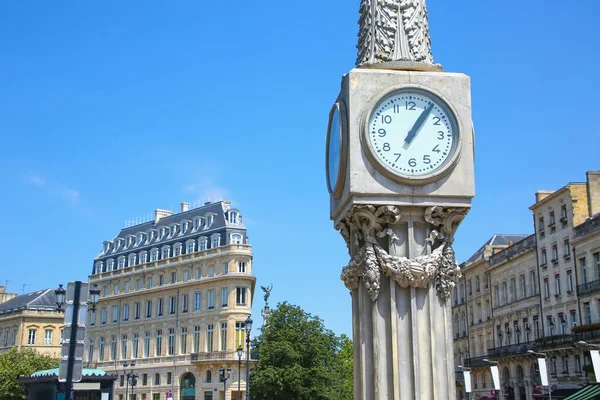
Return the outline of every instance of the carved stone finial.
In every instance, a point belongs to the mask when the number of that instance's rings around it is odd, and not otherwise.
[[[408,61],[427,64],[433,64],[433,58],[431,52],[431,44],[425,0],[361,0],[359,26],[358,54],[356,62],[356,67],[364,67],[379,63],[397,61]]]

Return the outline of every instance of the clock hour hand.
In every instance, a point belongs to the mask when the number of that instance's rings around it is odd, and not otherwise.
[[[408,133],[405,139],[405,144],[410,144],[419,131],[431,112],[435,104],[431,103],[421,114],[418,118],[413,126]]]

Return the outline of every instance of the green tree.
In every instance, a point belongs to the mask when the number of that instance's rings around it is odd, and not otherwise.
[[[19,350],[13,348],[9,351],[0,355],[0,399],[12,400],[15,399],[23,399],[25,395],[25,391],[19,383],[17,379],[18,376],[28,376],[37,371],[42,370],[56,368],[59,364],[59,360],[45,355],[41,355],[32,349],[25,349]]]
[[[251,397],[255,400],[352,400],[352,342],[345,336],[339,338],[330,330],[326,329],[322,320],[306,312],[299,307],[285,302],[272,311],[260,335],[252,343],[259,354],[259,361],[251,376],[250,383]],[[350,353],[350,364],[346,355]]]

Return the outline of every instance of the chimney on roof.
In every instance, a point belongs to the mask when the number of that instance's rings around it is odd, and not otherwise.
[[[587,175],[587,188],[588,200],[589,216],[591,217],[599,213],[600,213],[600,171],[588,171],[586,175]]]
[[[189,203],[187,202],[182,202],[181,205],[181,212],[185,212],[189,210]]]
[[[553,193],[554,191],[545,190],[541,190],[535,193],[536,200],[536,203],[541,201]]]
[[[172,215],[172,212],[168,210],[158,209],[156,209],[154,210],[155,214],[155,218],[154,222],[155,224],[159,222],[160,219]]]

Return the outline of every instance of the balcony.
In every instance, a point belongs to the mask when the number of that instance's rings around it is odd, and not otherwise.
[[[488,349],[488,353],[489,357],[503,357],[517,355],[526,353],[530,350],[535,350],[541,348],[541,343],[537,341],[531,341],[527,342],[499,347],[492,348]]]
[[[575,341],[586,341],[596,339],[600,339],[600,322],[596,322],[594,323],[590,323],[572,328],[575,337]]]
[[[236,351],[215,351],[213,352],[209,352],[191,353],[190,362],[202,362],[225,361],[238,361],[238,356]],[[250,359],[253,361],[258,360],[258,352],[250,352]],[[242,352],[242,360],[246,360],[246,352]]]
[[[600,291],[600,280],[596,280],[594,281],[588,282],[578,285],[577,290],[579,296],[589,294]]]
[[[476,357],[465,359],[464,364],[465,367],[471,368],[485,366],[489,366],[490,364],[482,360],[487,359],[491,356],[479,356],[481,357]]]

